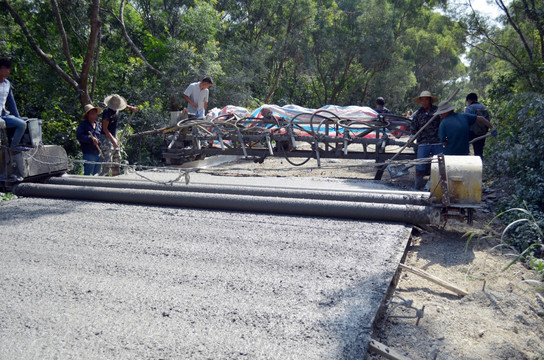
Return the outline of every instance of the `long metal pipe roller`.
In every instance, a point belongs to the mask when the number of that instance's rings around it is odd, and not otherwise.
[[[117,188],[140,189],[182,192],[232,194],[271,197],[296,198],[361,202],[399,204],[426,205],[430,205],[429,193],[418,192],[408,193],[410,192],[363,191],[345,191],[268,187],[223,185],[211,184],[193,184],[185,185],[181,184],[167,185],[135,180],[122,180],[102,178],[54,177],[47,180],[48,184],[65,185],[92,186],[108,188]]]
[[[385,204],[327,200],[301,199],[227,194],[184,192],[115,188],[105,188],[85,186],[61,185],[22,183],[13,188],[13,193],[18,196],[39,197],[121,203],[194,208],[263,213],[286,214],[304,216],[335,217],[362,220],[387,221],[417,224],[438,224],[440,217],[440,209],[435,207],[405,204]]]

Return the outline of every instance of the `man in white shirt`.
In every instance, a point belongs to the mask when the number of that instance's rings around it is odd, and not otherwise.
[[[14,99],[10,83],[7,79],[10,74],[12,64],[10,60],[1,58],[0,61],[0,116],[5,122],[7,128],[16,128],[10,145],[10,149],[15,149],[19,144],[23,136],[26,129],[26,120],[21,119]]]
[[[192,83],[187,87],[183,95],[184,99],[188,102],[188,112],[195,115],[199,118],[203,118],[205,114],[208,103],[209,92],[209,88],[213,83],[210,77],[205,77],[202,81],[198,82]]]

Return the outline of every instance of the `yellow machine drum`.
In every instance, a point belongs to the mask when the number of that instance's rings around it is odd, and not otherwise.
[[[452,204],[477,204],[481,202],[482,192],[482,162],[480,156],[458,156],[446,155],[444,158],[448,188],[449,197]],[[440,177],[439,166],[436,155],[431,167],[430,188],[432,196],[440,200],[442,197],[442,191],[440,183]]]

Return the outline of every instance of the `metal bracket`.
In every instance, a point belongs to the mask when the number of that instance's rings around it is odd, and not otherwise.
[[[394,305],[388,310],[384,318],[385,322],[389,317],[394,318],[408,318],[408,319],[412,318],[417,319],[416,324],[418,326],[420,319],[423,318],[425,305],[423,305],[421,309],[415,308],[417,307],[412,306],[414,300],[406,300],[398,295],[393,295],[391,299],[387,302],[386,306]],[[415,310],[415,315],[390,315],[397,307],[402,306],[406,308]],[[393,300],[395,297],[400,299],[402,301],[394,302]]]
[[[446,169],[445,164],[444,155],[442,154],[437,154],[439,170],[440,177],[440,181],[442,196],[442,204],[445,208],[446,207],[450,205],[450,200],[448,190],[448,182]]]

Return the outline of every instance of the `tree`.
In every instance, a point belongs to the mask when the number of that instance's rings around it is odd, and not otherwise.
[[[53,53],[46,53],[31,31],[27,24],[31,23],[36,24],[44,24],[37,15],[46,12],[40,5],[24,2],[20,2],[22,12],[14,8],[7,0],[3,0],[2,5],[10,14],[14,20],[20,27],[34,52],[64,80],[70,85],[77,94],[82,106],[91,102],[88,89],[90,72],[93,62],[97,62],[98,58],[95,54],[97,40],[100,29],[99,14],[100,0],[93,0],[90,7],[90,20],[77,35],[86,42],[86,47],[74,56],[82,61],[78,71],[73,60],[71,50],[59,6],[56,0],[50,0],[51,7],[49,10],[54,16],[59,38],[62,45],[61,47],[56,46],[54,41],[46,34],[41,38]],[[55,58],[63,57],[63,60],[59,63]],[[26,20],[21,17],[20,13],[22,13],[28,18]]]
[[[512,78],[516,78],[515,89],[527,89],[533,91],[542,91],[544,87],[543,71],[544,57],[544,22],[542,14],[544,10],[544,5],[541,1],[517,0],[510,2],[508,6],[501,0],[496,0],[497,5],[503,13],[500,26],[490,23],[479,13],[472,9],[471,13],[463,18],[467,25],[468,45],[475,51],[479,51],[488,58],[493,59],[489,63],[489,68],[499,68],[510,73]]]
[[[169,99],[169,107],[171,111],[179,110],[181,98],[181,92],[189,83],[206,75],[212,75],[221,74],[221,66],[218,60],[218,46],[215,36],[220,27],[220,16],[213,7],[213,3],[199,0],[195,1],[193,6],[189,6],[189,2],[169,1],[135,0],[130,16],[132,21],[129,25],[125,25],[125,1],[121,0],[118,15],[111,8],[108,12],[118,21],[120,29],[134,56],[140,59],[151,74],[162,82]]]

